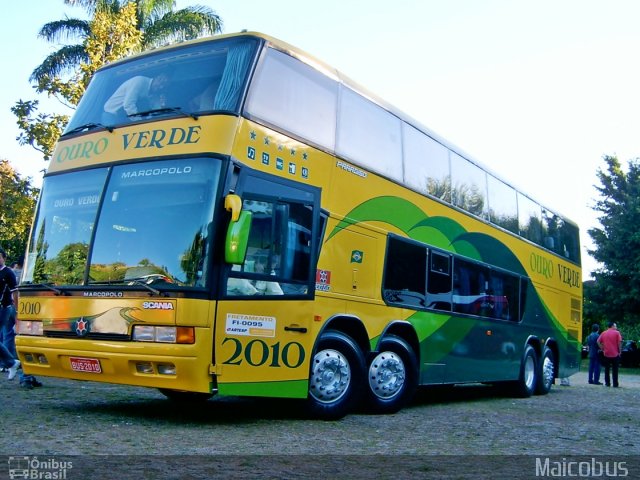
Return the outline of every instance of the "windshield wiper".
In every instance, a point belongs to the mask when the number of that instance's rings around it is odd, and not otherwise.
[[[115,284],[132,286],[133,285],[141,286],[153,294],[159,296],[166,296],[170,295],[166,292],[163,292],[151,286],[143,281],[146,277],[142,277],[138,278],[134,278],[117,280],[95,281],[90,281],[88,285],[117,285]]]
[[[19,287],[25,287],[44,288],[54,292],[56,296],[63,295],[69,295],[69,293],[68,292],[58,288],[54,287],[52,283],[39,283],[33,284],[29,283],[31,284],[24,284]]]
[[[127,116],[130,117],[157,115],[168,113],[176,113],[182,116],[192,118],[197,121],[199,117],[193,113],[184,111],[179,107],[164,107],[138,112],[132,113]]]
[[[111,126],[107,126],[100,123],[86,123],[70,130],[64,133],[63,136],[69,135],[75,133],[92,130],[99,128],[103,128],[112,133],[115,127]]]
[[[144,282],[137,279],[131,279],[128,284],[132,284],[144,287],[146,289],[153,294],[159,296],[168,296],[168,292],[162,292],[156,288],[152,287]]]

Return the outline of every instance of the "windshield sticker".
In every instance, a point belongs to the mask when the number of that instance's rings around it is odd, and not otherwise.
[[[248,336],[271,337],[275,337],[276,319],[275,317],[260,316],[228,313],[226,319],[226,326],[225,333],[229,335]]]

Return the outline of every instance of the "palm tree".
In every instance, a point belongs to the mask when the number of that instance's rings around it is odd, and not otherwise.
[[[130,3],[134,3],[136,7],[136,28],[141,34],[138,50],[142,50],[168,43],[196,38],[221,32],[222,20],[211,8],[202,6],[187,7],[177,11],[173,11],[175,0],[64,0],[65,4],[72,6],[82,6],[89,14],[92,20],[83,20],[75,18],[67,18],[45,24],[38,33],[40,37],[52,43],[66,40],[77,39],[80,43],[72,45],[66,45],[49,55],[32,73],[30,80],[39,83],[44,80],[58,77],[61,73],[77,71],[80,65],[91,63],[86,47],[86,42],[93,35],[92,21],[99,12],[116,16]]]

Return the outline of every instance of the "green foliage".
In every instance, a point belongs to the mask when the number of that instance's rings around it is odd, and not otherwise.
[[[57,140],[66,126],[69,120],[67,115],[36,113],[39,102],[37,100],[29,101],[24,101],[20,100],[10,109],[17,118],[17,124],[22,131],[16,139],[20,145],[30,145],[34,148],[42,153],[44,160],[49,160],[53,153]]]
[[[624,172],[620,163],[615,156],[604,156],[606,167],[598,170],[597,175],[600,185],[595,185],[600,196],[593,207],[599,214],[600,227],[591,228],[588,232],[593,240],[595,248],[589,252],[603,266],[593,273],[595,281],[592,285],[585,285],[585,300],[584,315],[587,322],[605,323],[609,320],[617,321],[622,331],[627,326],[634,329],[640,322],[640,231],[637,227],[640,223],[640,159],[631,160],[628,164],[628,171]]]
[[[0,159],[0,245],[6,250],[10,260],[18,260],[25,252],[29,230],[39,190],[31,185],[30,179],[23,179],[12,167],[7,160]]]

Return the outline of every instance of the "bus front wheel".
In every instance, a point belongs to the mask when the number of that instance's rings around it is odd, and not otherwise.
[[[409,402],[415,390],[417,383],[417,360],[412,348],[402,338],[392,335],[383,339],[380,343],[377,354],[373,357],[369,365],[368,372],[367,404],[370,410],[376,413],[394,413],[398,411]]]
[[[326,331],[320,338],[311,366],[309,381],[309,392],[307,401],[308,411],[313,417],[330,420],[340,418],[347,414],[359,400],[365,367],[364,357],[359,347],[352,338],[338,331]]]

